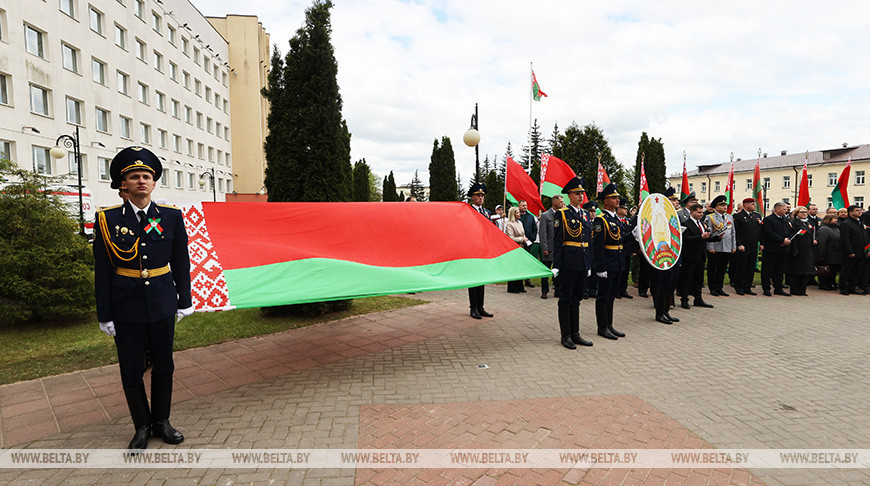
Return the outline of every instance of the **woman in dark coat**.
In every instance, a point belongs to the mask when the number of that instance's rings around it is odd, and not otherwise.
[[[807,296],[806,290],[809,280],[815,273],[815,265],[813,251],[813,232],[808,222],[808,212],[805,207],[799,206],[792,212],[792,225],[796,235],[789,246],[790,251],[786,274],[789,283],[791,295]],[[803,230],[803,235],[799,233]]]
[[[836,277],[842,266],[843,258],[837,214],[827,214],[823,219],[820,227],[817,231],[818,251],[819,257],[818,264],[830,267],[830,276],[819,276],[819,290],[834,290],[838,288],[836,282]]]

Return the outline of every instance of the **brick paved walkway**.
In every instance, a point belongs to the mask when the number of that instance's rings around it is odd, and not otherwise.
[[[870,334],[867,319],[870,297],[845,296],[811,289],[811,297],[748,297],[708,298],[717,308],[674,311],[683,321],[670,327],[653,322],[650,299],[619,300],[616,304],[616,327],[629,335],[615,343],[594,336],[594,303],[583,302],[580,332],[596,346],[569,352],[558,344],[554,299],[541,300],[535,291],[519,295],[507,294],[502,286],[487,287],[487,306],[497,317],[476,322],[468,317],[464,290],[419,294],[430,304],[178,353],[173,421],[188,438],[179,448],[352,448],[368,443],[373,424],[391,425],[390,407],[414,408],[426,404],[446,415],[455,407],[471,406],[478,424],[491,420],[503,404],[539,403],[543,400],[588,411],[592,402],[621,397],[697,441],[698,447],[739,448],[870,448],[870,382],[865,364]],[[0,428],[3,447],[124,448],[132,433],[114,366],[0,387]],[[0,470],[0,483],[201,484],[349,484],[379,477],[364,470],[193,470]],[[536,472],[541,481],[575,483],[583,480],[613,484],[727,481],[711,472],[702,478],[686,475],[663,477],[655,470],[608,477],[607,470]],[[753,477],[768,484],[870,484],[870,470],[849,470],[751,470]],[[478,471],[478,478],[444,475],[458,482],[510,482],[517,471]],[[436,447],[460,429],[451,428],[420,447]],[[750,476],[732,475],[727,480],[748,484]],[[568,423],[579,423],[584,415],[577,411]],[[504,436],[504,447],[521,447]],[[642,440],[637,434],[622,439]]]

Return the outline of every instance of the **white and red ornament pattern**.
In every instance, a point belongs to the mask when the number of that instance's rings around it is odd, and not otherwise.
[[[191,267],[191,285],[193,305],[196,311],[202,312],[228,310],[235,308],[230,303],[227,285],[219,258],[209,235],[204,212],[201,203],[181,206],[188,235],[188,245]]]

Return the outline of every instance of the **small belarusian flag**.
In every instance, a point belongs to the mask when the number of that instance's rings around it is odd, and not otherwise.
[[[836,185],[832,192],[832,203],[834,208],[839,209],[847,208],[849,205],[849,201],[847,191],[847,187],[850,175],[851,163],[851,159],[850,157],[846,165],[846,166],[837,181]]]
[[[681,186],[681,191],[680,202],[684,201],[691,191],[689,189],[689,182],[686,167],[686,161],[684,157],[683,172]]]
[[[806,207],[809,204],[810,200],[808,184],[808,170],[807,166],[808,152],[803,165],[802,174],[802,178],[799,189],[799,194],[797,202],[797,205]]]
[[[728,205],[726,210],[727,214],[733,213],[733,199],[734,171],[734,164],[732,159],[730,170],[726,183],[725,194]]]
[[[641,204],[645,198],[649,196],[650,192],[649,191],[648,182],[645,173],[644,161],[645,159],[645,154],[642,153],[642,157],[640,169],[640,183],[639,200],[639,204]]]
[[[760,155],[756,163],[753,176],[753,184],[752,193],[753,197],[756,201],[756,209],[758,213],[763,215],[765,211],[761,184],[760,169]]]
[[[542,154],[541,161],[541,196],[552,197],[561,193],[561,189],[572,179],[577,175],[566,162],[556,157],[546,154]]]
[[[548,95],[541,90],[533,70],[531,72],[532,84],[531,88],[532,96],[535,101],[540,101],[542,97],[547,97]]]
[[[604,187],[611,182],[608,175],[602,165],[599,154],[597,177],[596,190],[596,199],[598,194],[602,192]]]

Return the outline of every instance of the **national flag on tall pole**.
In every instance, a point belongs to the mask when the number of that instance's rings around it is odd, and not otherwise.
[[[506,199],[517,205],[520,200],[525,200],[528,205],[528,210],[537,215],[541,213],[544,209],[540,197],[537,186],[529,175],[523,168],[508,155],[506,161],[505,190]]]
[[[803,166],[802,173],[802,179],[800,185],[798,198],[797,205],[806,207],[810,201],[809,191],[807,162],[808,160],[808,152],[807,152]]]
[[[733,193],[734,177],[734,168],[733,157],[732,159],[729,174],[726,183],[725,193],[727,202],[728,204],[726,212],[730,215],[733,211],[734,203]]]
[[[682,179],[681,186],[681,193],[680,200],[681,202],[686,199],[690,192],[689,187],[689,182],[686,167],[686,155],[684,151],[684,159]]]
[[[645,155],[646,154],[642,153],[642,157],[640,169],[640,183],[639,200],[638,204],[640,205],[646,197],[650,195],[647,179],[645,173],[644,160],[645,162]]]
[[[604,187],[611,182],[608,175],[605,170],[601,162],[601,155],[599,152],[598,157],[598,166],[596,186],[596,192],[595,197],[602,192]]]
[[[763,193],[761,185],[760,168],[760,155],[761,151],[759,148],[759,156],[757,160],[753,175],[753,186],[752,193],[756,203],[756,208],[759,213],[763,215],[765,212],[763,197]]]
[[[541,90],[536,78],[534,71],[532,69],[531,74],[531,88],[532,98],[536,101],[540,101],[542,97],[547,97],[548,95]]]
[[[549,197],[556,195],[561,194],[561,190],[576,174],[566,162],[556,157],[546,154],[542,154],[541,159],[541,195]]]
[[[846,166],[837,181],[836,185],[831,194],[833,207],[837,209],[847,208],[850,204],[847,192],[847,187],[850,176],[851,162],[851,157],[847,162]]]

